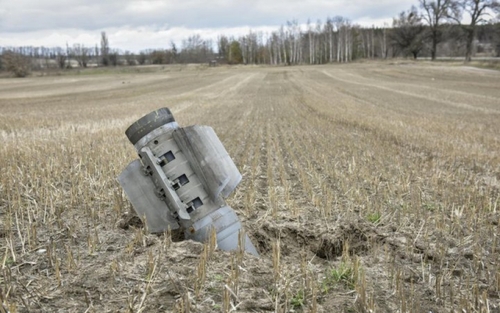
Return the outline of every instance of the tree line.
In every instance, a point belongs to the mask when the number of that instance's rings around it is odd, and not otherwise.
[[[31,69],[103,66],[213,62],[232,64],[259,64],[282,65],[339,63],[362,59],[382,59],[400,57],[429,57],[433,60],[440,56],[447,57],[462,57],[468,62],[476,52],[500,57],[500,23],[487,22],[486,19],[494,14],[500,14],[500,3],[496,0],[418,0],[418,7],[414,6],[394,17],[392,24],[381,27],[362,27],[341,16],[329,17],[324,21],[319,20],[301,25],[298,20],[289,21],[271,33],[249,31],[246,35],[236,37],[222,34],[215,40],[205,39],[198,35],[191,36],[182,41],[181,48],[171,41],[165,49],[149,49],[136,53],[110,48],[109,39],[105,32],[101,33],[100,45],[89,47],[82,44],[75,44],[71,46],[50,48],[42,47],[0,47],[0,69],[12,72],[17,76],[26,76]]]

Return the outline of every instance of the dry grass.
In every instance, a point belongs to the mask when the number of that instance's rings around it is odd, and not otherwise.
[[[498,312],[500,308],[500,153],[500,72],[452,66],[368,63],[351,65],[280,68],[224,68],[171,72],[115,73],[95,75],[0,80],[0,298],[9,312],[388,312]],[[170,233],[159,236],[146,234],[130,213],[131,209],[114,178],[135,155],[123,132],[137,118],[164,105],[170,107],[180,125],[201,124],[213,126],[243,174],[243,182],[228,202],[236,209],[261,254],[260,259],[239,252],[229,253],[215,250],[214,243],[177,242]]]

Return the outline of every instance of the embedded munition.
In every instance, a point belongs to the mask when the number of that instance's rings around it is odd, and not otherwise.
[[[234,210],[224,201],[234,190],[241,180],[242,176],[212,128],[208,126],[195,125],[186,127],[179,127],[169,108],[161,108],[146,115],[135,122],[125,131],[126,135],[137,151],[139,158],[130,163],[119,176],[118,180],[135,210],[147,225],[147,229],[153,233],[163,232],[169,229],[182,231],[185,238],[201,242],[207,241],[212,232],[216,233],[218,249],[227,251],[236,250],[240,241],[248,253],[258,256],[258,252],[247,235],[239,237],[242,226]]]

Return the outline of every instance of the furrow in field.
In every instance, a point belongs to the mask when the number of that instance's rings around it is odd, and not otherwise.
[[[474,75],[474,79],[467,79],[471,74],[462,68],[454,68],[428,67],[421,71],[422,74],[410,68],[405,69],[397,66],[383,68],[379,67],[367,66],[366,67],[354,68],[348,71],[343,71],[351,74],[357,78],[366,79],[376,83],[389,84],[396,84],[407,88],[411,91],[413,87],[418,89],[422,88],[423,92],[435,92],[439,94],[440,91],[453,95],[464,95],[468,97],[476,97],[480,99],[485,99],[489,101],[500,98],[500,91],[498,87],[498,83],[500,76],[497,70],[495,74],[483,77]]]
[[[261,158],[261,139],[257,129],[260,119],[260,110],[252,100],[259,92],[260,86],[258,82],[266,75],[262,73],[240,73],[231,79],[227,80],[216,88],[208,88],[184,97],[191,104],[189,109],[177,110],[173,105],[173,110],[182,125],[196,124],[209,125],[213,127],[243,175],[243,180],[233,196],[229,199],[229,203],[237,210],[246,216],[253,215],[257,207],[266,207],[257,191],[260,187],[261,174],[260,162]]]
[[[365,130],[374,132],[398,144],[413,145],[422,149],[432,154],[437,142],[442,142],[438,147],[443,150],[468,148],[470,150],[482,150],[481,154],[491,154],[487,151],[493,151],[497,148],[490,146],[496,142],[488,139],[496,136],[495,115],[474,114],[466,109],[463,113],[464,119],[457,119],[455,115],[437,115],[417,107],[406,104],[395,105],[393,109],[390,104],[397,100],[390,100],[376,92],[367,93],[363,88],[348,90],[349,86],[344,86],[337,84],[331,84],[312,73],[309,78],[296,83],[310,93],[318,98],[317,104],[324,103],[317,107],[325,118],[332,118],[338,122],[351,124]],[[452,141],[447,137],[452,136]]]
[[[265,106],[268,110],[266,114],[268,129],[267,143],[268,149],[271,153],[268,156],[268,171],[267,178],[269,182],[269,196],[271,205],[270,209],[274,219],[282,218],[289,219],[297,219],[301,221],[308,221],[308,215],[303,213],[309,211],[313,212],[314,206],[308,198],[304,184],[303,179],[298,173],[303,173],[298,165],[298,160],[290,155],[290,151],[286,145],[294,141],[294,138],[289,138],[290,132],[289,127],[295,124],[293,116],[290,116],[291,108],[296,105],[293,100],[292,96],[294,91],[291,87],[288,75],[284,75],[281,73],[276,73],[268,85],[269,89],[267,93],[273,95],[270,105]]]
[[[335,190],[335,199],[342,199],[345,206],[356,209],[362,208],[366,209],[364,204],[366,199],[376,199],[378,204],[383,199],[377,194],[377,190],[369,186],[374,183],[382,178],[393,177],[397,179],[402,175],[396,170],[406,158],[397,159],[397,163],[389,164],[381,156],[374,153],[384,146],[383,151],[391,155],[400,155],[404,156],[407,152],[408,145],[395,144],[394,139],[378,133],[375,128],[367,128],[354,122],[343,121],[343,116],[330,115],[322,109],[323,104],[328,106],[328,102],[321,98],[311,98],[309,94],[304,96],[298,95],[298,102],[303,103],[298,107],[300,108],[298,120],[302,121],[300,127],[293,127],[294,131],[300,128],[301,132],[295,131],[294,140],[305,145],[315,146],[309,152],[315,152],[310,158],[309,170],[317,176],[325,178],[328,184],[323,183],[323,190]],[[354,190],[350,187],[355,182],[366,187]],[[366,177],[362,173],[373,173],[373,177]],[[398,193],[402,194],[406,191],[402,190]]]
[[[409,81],[403,77],[398,77],[390,78],[379,75],[373,70],[368,69],[365,71],[341,71],[346,75],[358,82],[364,81],[368,83],[373,83],[394,89],[412,92],[418,94],[426,94],[436,99],[445,99],[448,101],[462,102],[481,107],[496,109],[500,106],[500,91],[497,90],[500,84],[495,83],[500,77],[490,78],[492,80],[482,79],[476,81],[472,81],[440,78],[438,81],[433,78],[426,80]]]
[[[181,115],[188,116],[188,123],[197,123],[209,118],[211,123],[218,124],[217,120],[220,120],[233,110],[231,109],[242,103],[241,93],[248,87],[252,93],[254,89],[253,82],[263,75],[256,74],[240,73],[231,76],[225,79],[198,89],[185,93],[165,98],[165,103],[173,108],[173,110],[184,111]],[[238,121],[237,116],[233,121]]]
[[[398,85],[387,85],[375,84],[370,81],[361,82],[359,79],[355,80],[346,79],[345,76],[351,76],[353,75],[346,74],[345,71],[337,71],[334,73],[324,70],[323,73],[333,79],[344,83],[361,86],[364,88],[378,89],[405,96],[419,99],[421,105],[436,106],[436,103],[480,112],[487,114],[500,114],[500,109],[498,109],[499,103],[498,99],[490,98],[486,99],[484,98],[479,101],[481,106],[476,106],[469,103],[476,103],[478,102],[476,98],[468,103],[463,101],[465,100],[448,93],[441,92],[440,97],[432,96],[427,92],[424,91],[419,93],[415,92],[418,86],[411,89],[413,91],[408,91],[408,88],[401,88],[404,86]],[[396,101],[388,101],[397,105],[398,105]],[[370,95],[370,92],[365,93]],[[406,102],[409,99],[406,97]]]
[[[273,122],[273,144],[275,148],[275,163],[274,171],[276,172],[275,183],[279,185],[280,197],[289,205],[284,207],[292,211],[292,215],[300,214],[301,219],[307,220],[310,213],[319,213],[320,205],[324,196],[319,186],[321,178],[315,172],[310,169],[312,158],[316,149],[315,145],[317,138],[308,137],[310,141],[306,143],[301,140],[305,135],[308,129],[307,123],[297,111],[303,111],[302,103],[296,101],[297,88],[290,79],[290,73],[283,79],[276,79],[273,87],[277,96],[272,111],[268,113]],[[299,213],[308,211],[308,214]]]
[[[346,193],[347,201],[345,208],[358,212],[361,218],[368,219],[371,214],[387,214],[386,219],[391,219],[391,223],[398,225],[397,235],[403,235],[416,242],[419,238],[411,230],[420,227],[426,233],[432,233],[435,229],[440,227],[434,216],[424,209],[430,206],[443,208],[443,214],[450,214],[450,208],[461,203],[467,202],[467,198],[451,196],[467,193],[460,182],[449,180],[446,185],[436,179],[436,163],[431,159],[425,159],[421,160],[412,153],[408,154],[405,148],[396,146],[389,141],[378,141],[373,132],[350,127],[344,130],[339,139],[344,141],[349,135],[345,132],[361,130],[361,137],[356,141],[347,142],[346,150],[337,155],[332,154],[332,162],[344,163],[345,167],[341,168],[330,177],[339,178],[348,189]],[[298,147],[304,145],[315,146],[317,150],[310,149],[309,151],[318,151],[322,154],[328,152],[327,140],[317,139],[313,135],[315,130],[324,134],[324,138],[331,137],[327,131],[328,117],[321,117],[315,109],[322,107],[322,103],[308,96],[301,98],[299,93],[298,103],[302,102],[299,112],[301,124],[300,128],[303,133],[297,131],[291,136],[295,138],[294,145],[287,149],[293,154],[299,155]],[[309,184],[314,185],[314,170],[319,174],[324,169],[331,170],[327,163],[321,161],[319,154],[312,154],[316,162],[302,164],[310,173]],[[393,265],[395,269],[403,273],[409,271],[407,263]],[[387,163],[381,162],[386,155],[389,159]],[[445,189],[448,199],[442,199]],[[454,175],[451,168],[449,173],[444,175]],[[442,223],[451,223],[443,219]],[[334,212],[341,215],[342,211]],[[290,127],[295,130],[300,127]],[[403,208],[397,207],[403,203]],[[315,190],[315,194],[322,194]],[[417,183],[419,188],[415,189]]]

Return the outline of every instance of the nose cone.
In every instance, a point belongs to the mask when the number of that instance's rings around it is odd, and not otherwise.
[[[220,240],[219,241],[219,237],[217,237],[217,242],[218,248],[224,251],[234,251],[238,249],[239,233],[238,231],[232,234],[224,239]],[[248,236],[248,235],[245,234],[244,243],[245,252],[246,252],[258,257],[259,255],[255,247]]]
[[[151,132],[161,126],[175,121],[174,117],[169,109],[165,107],[152,112],[144,116],[135,122],[127,129],[125,133],[130,142],[134,145],[143,137]]]
[[[224,206],[202,218],[193,224],[195,231],[193,234],[186,233],[186,237],[200,242],[206,242],[210,237],[212,230],[215,230],[217,239],[217,245],[219,249],[226,251],[234,251],[238,250],[240,242],[240,233],[243,229],[238,217],[233,209],[228,206]],[[246,233],[241,243],[244,245],[245,251],[256,256],[260,255]]]

